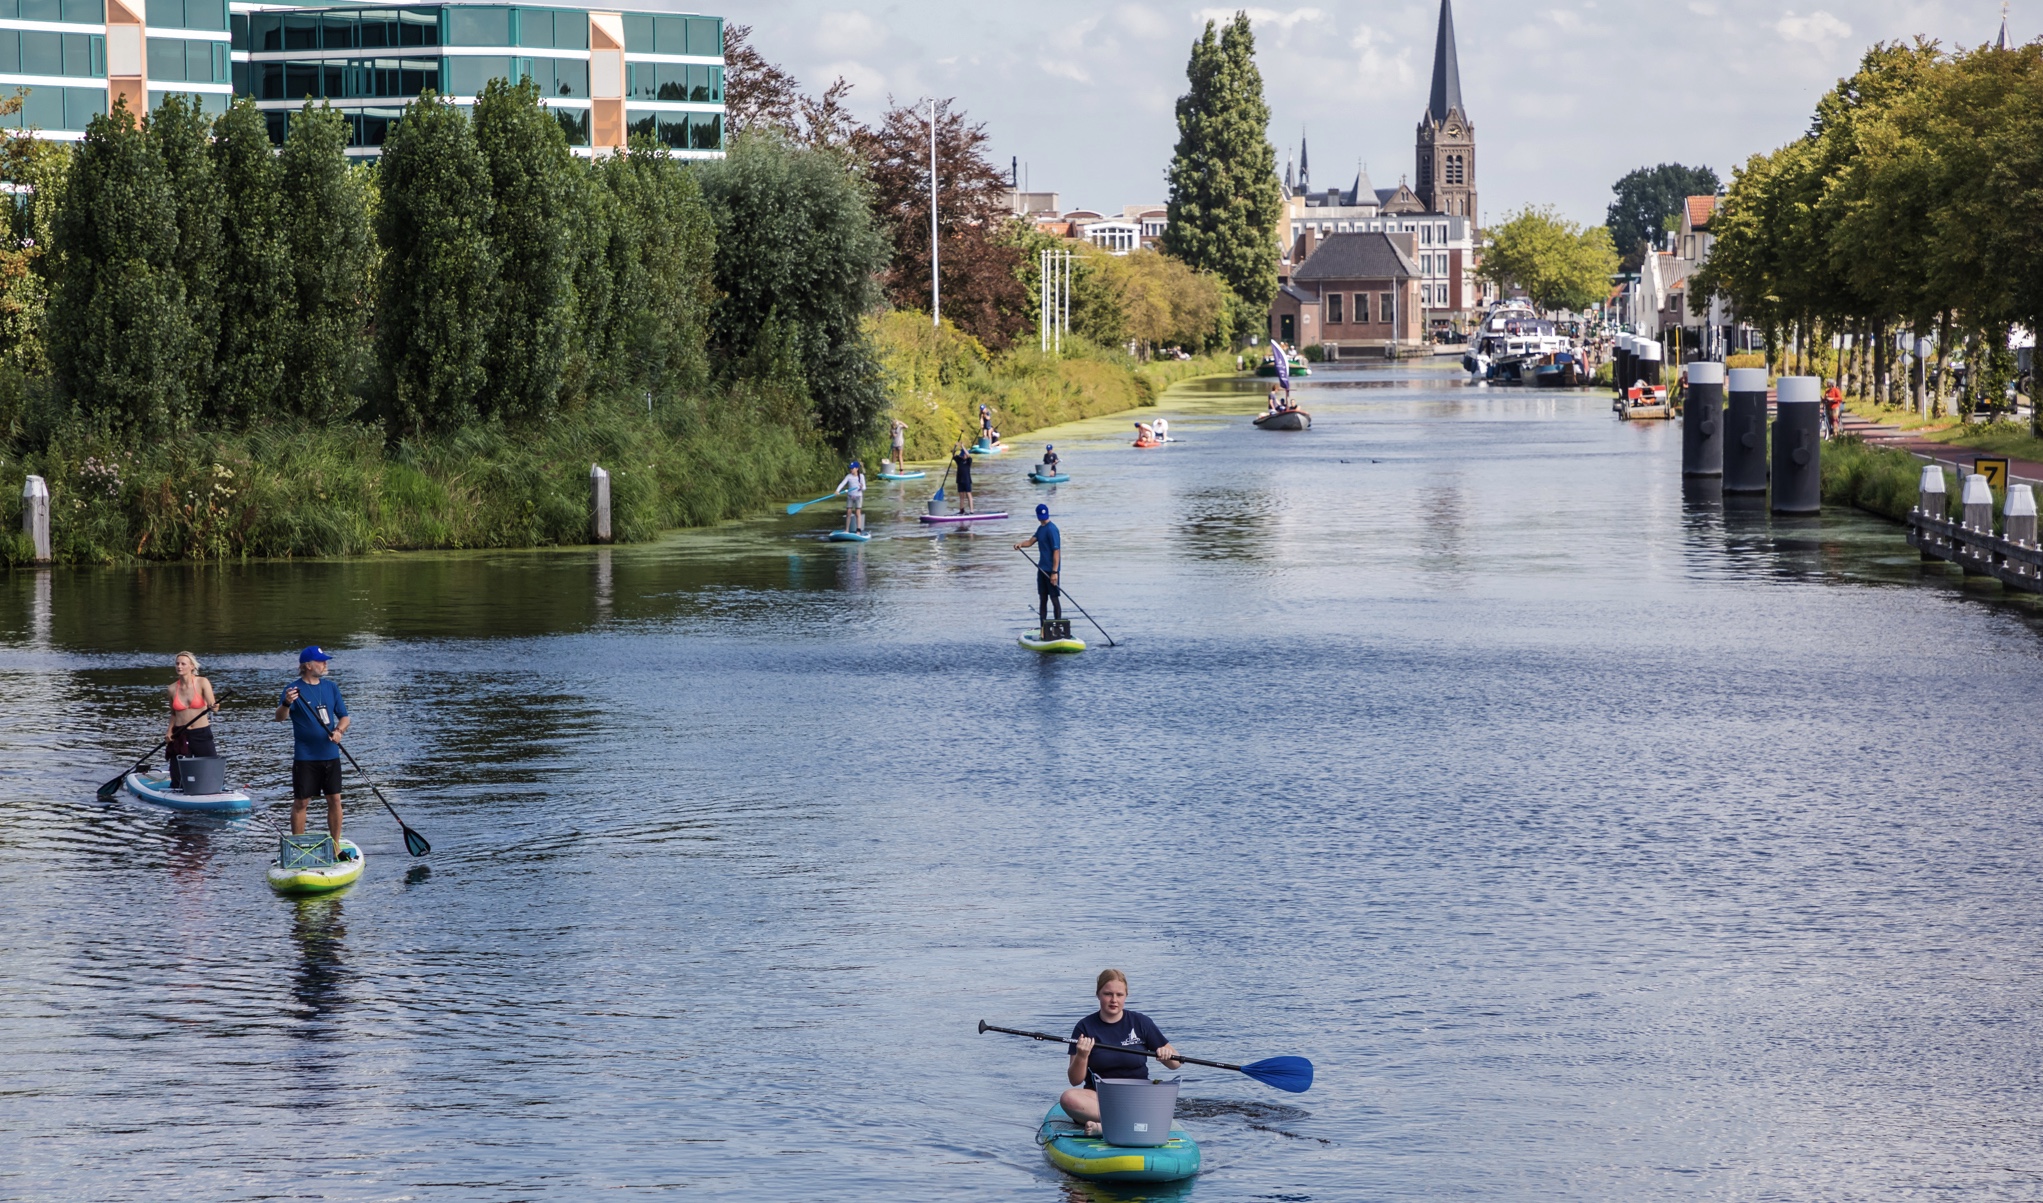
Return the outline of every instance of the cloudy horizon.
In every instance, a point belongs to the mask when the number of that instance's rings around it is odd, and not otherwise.
[[[1578,221],[1601,223],[1613,181],[1635,167],[1675,161],[1714,168],[1725,180],[1749,155],[1783,144],[1805,129],[1814,103],[1875,42],[1927,35],[1950,45],[1977,45],[1996,36],[2001,8],[1989,0],[1823,0],[1815,5],[1723,0],[1533,4],[1502,0],[1455,0],[1463,91],[1478,138],[1478,187],[1486,222],[1524,204],[1553,204]],[[1031,189],[1059,192],[1065,207],[1109,210],[1165,198],[1164,175],[1176,137],[1173,113],[1189,50],[1206,20],[1231,17],[1234,6],[1130,4],[1099,8],[1055,0],[1023,9],[929,4],[913,0],[863,5],[842,0],[742,0],[720,11],[732,22],[752,25],[754,45],[816,93],[838,75],[853,83],[852,108],[868,121],[893,97],[950,96],[991,134],[989,151],[1002,165],[1019,158]],[[1414,129],[1427,100],[1439,0],[1350,1],[1285,8],[1250,7],[1280,168],[1309,134],[1314,185],[1345,187],[1363,162],[1380,188],[1412,173]],[[2011,39],[2027,42],[2043,28],[2043,0],[2019,0],[2008,21]]]

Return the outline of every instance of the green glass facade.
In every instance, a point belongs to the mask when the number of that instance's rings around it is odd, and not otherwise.
[[[599,10],[600,36],[588,10],[525,5],[365,4],[332,7],[229,5],[226,0],[142,0],[146,16],[140,66],[113,67],[132,90],[139,69],[151,108],[172,92],[189,95],[204,111],[222,112],[236,95],[251,98],[266,112],[274,139],[283,140],[290,113],[308,100],[329,102],[349,118],[354,153],[372,155],[407,102],[430,88],[458,104],[471,103],[491,79],[533,79],[573,146],[589,147],[593,134],[608,147],[625,135],[646,134],[687,155],[720,154],[724,139],[723,20],[715,16]],[[53,137],[76,137],[122,85],[110,80],[106,0],[0,0],[0,93],[25,88],[24,112],[10,124],[37,126]],[[133,63],[136,28],[129,22],[114,35]]]

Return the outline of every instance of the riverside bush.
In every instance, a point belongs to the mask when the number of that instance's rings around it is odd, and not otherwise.
[[[588,469],[600,462],[612,476],[613,531],[619,541],[644,541],[669,528],[715,522],[755,508],[766,497],[800,492],[826,475],[828,458],[818,437],[769,418],[782,400],[740,392],[724,399],[666,399],[652,415],[633,403],[594,404],[539,426],[484,422],[387,446],[380,425],[283,422],[136,445],[78,427],[58,434],[44,450],[0,461],[8,480],[41,473],[51,486],[53,551],[64,562],[329,556],[425,548],[498,548],[585,543],[589,525]],[[17,564],[30,554],[24,540],[0,541],[0,557]],[[20,524],[18,492],[11,489],[4,521],[11,530]]]
[[[1851,435],[1825,443],[1821,453],[1821,489],[1824,503],[1848,505],[1900,522],[1916,505],[1924,461],[1907,452],[1893,448],[1872,446]],[[1947,496],[1953,495],[1955,484],[1948,470],[1944,473]]]
[[[1164,389],[1180,380],[1235,370],[1232,355],[1138,364],[1122,350],[1101,348],[1078,339],[1067,340],[1062,358],[1047,356],[1034,347],[1020,347],[997,358],[975,339],[947,322],[933,327],[926,314],[896,310],[870,320],[869,327],[894,399],[894,415],[908,425],[906,448],[910,459],[929,460],[946,457],[958,441],[977,438],[979,405],[993,409],[995,427],[1008,441],[1047,426],[1154,404]]]

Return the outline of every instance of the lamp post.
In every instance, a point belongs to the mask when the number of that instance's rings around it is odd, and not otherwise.
[[[940,292],[938,262],[939,253],[937,147],[937,127],[938,103],[933,96],[930,101],[930,188],[932,265],[931,272],[932,306],[932,327],[940,326]]]

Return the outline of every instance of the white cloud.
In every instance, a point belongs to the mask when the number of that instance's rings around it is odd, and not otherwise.
[[[1090,74],[1077,63],[1067,58],[1058,57],[1038,59],[1038,65],[1046,74],[1069,79],[1075,82],[1088,84],[1092,82]]]
[[[886,95],[889,87],[889,77],[885,72],[855,60],[842,60],[821,65],[815,72],[815,77],[820,83],[809,91],[820,93],[829,80],[841,77],[853,86],[853,95],[870,103]]]
[[[888,35],[884,26],[862,11],[824,12],[817,21],[813,37],[815,49],[821,54],[856,56],[870,55],[886,43]]]
[[[1222,25],[1232,20],[1238,11],[1246,12],[1253,26],[1259,29],[1269,24],[1286,33],[1299,23],[1323,21],[1327,14],[1316,8],[1305,7],[1283,12],[1259,8],[1211,8],[1199,10],[1194,18],[1202,24],[1209,20]]]
[[[1172,26],[1161,14],[1145,6],[1137,5],[1125,5],[1115,12],[1116,21],[1124,31],[1136,37],[1146,39],[1159,39],[1171,36]]]
[[[1366,87],[1373,89],[1385,84],[1410,84],[1416,80],[1409,46],[1399,49],[1393,54],[1388,51],[1391,39],[1369,26],[1359,26],[1350,40],[1350,45],[1357,52],[1357,68]]]
[[[1791,11],[1776,24],[1775,29],[1785,40],[1822,45],[1849,37],[1852,31],[1848,24],[1830,13],[1820,10],[1805,16],[1798,16]]]
[[[1698,16],[1708,18],[1718,16],[1720,11],[1717,5],[1706,0],[1693,0],[1688,6],[1690,12]]]

